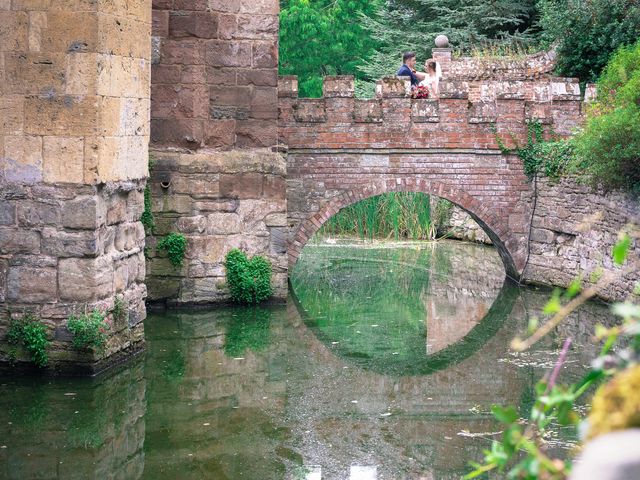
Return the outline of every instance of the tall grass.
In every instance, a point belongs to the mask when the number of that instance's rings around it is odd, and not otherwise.
[[[365,199],[342,209],[325,223],[318,232],[317,236],[344,235],[356,235],[361,238],[385,238],[423,240],[429,240],[434,239],[439,226],[435,220],[445,221],[440,212],[432,212],[431,199],[429,195],[417,192],[392,192]],[[440,203],[445,202],[451,204],[443,200],[439,200],[437,210],[441,210]],[[446,205],[442,204],[444,210],[451,209]]]

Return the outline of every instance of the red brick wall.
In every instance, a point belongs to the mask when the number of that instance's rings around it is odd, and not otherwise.
[[[278,0],[153,0],[153,54],[151,104],[151,145],[183,147],[195,150],[202,148],[228,149],[274,146],[277,142],[277,122]]]
[[[438,100],[412,99],[406,96],[406,83],[396,78],[383,79],[378,85],[377,98],[370,100],[354,99],[353,79],[349,77],[326,77],[322,99],[297,99],[297,78],[281,77],[279,83],[279,141],[288,147],[287,176],[288,215],[291,232],[289,263],[293,265],[306,242],[320,226],[341,208],[364,198],[389,191],[421,191],[449,199],[469,212],[485,229],[500,252],[509,274],[518,278],[527,259],[532,188],[523,171],[522,163],[517,156],[501,154],[492,129],[497,128],[507,145],[526,143],[527,121],[537,119],[549,130],[567,136],[581,121],[581,100],[578,82],[571,79],[508,80],[500,79],[477,81],[450,80],[441,82],[441,94]]]

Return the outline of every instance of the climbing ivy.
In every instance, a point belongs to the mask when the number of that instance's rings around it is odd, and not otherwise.
[[[556,180],[568,170],[574,155],[575,148],[572,139],[556,139],[549,141],[544,141],[543,135],[545,130],[539,120],[534,120],[527,123],[527,143],[522,147],[513,134],[509,134],[516,148],[508,148],[498,133],[495,124],[492,128],[498,147],[503,154],[515,154],[522,160],[525,173],[531,180],[538,172],[552,179]]]
[[[152,211],[152,200],[150,183],[149,182],[150,178],[147,178],[147,182],[144,191],[144,210],[141,217],[141,222],[145,228],[145,232],[147,235],[151,235],[155,228],[155,223]],[[155,163],[154,157],[150,155],[148,162],[148,169],[150,174],[154,167]]]
[[[171,232],[159,241],[157,245],[157,249],[166,252],[172,264],[176,267],[182,266],[186,251],[187,242],[184,235],[176,232]]]
[[[250,304],[255,303],[259,303],[270,297],[272,293],[271,280],[272,271],[270,262],[266,258],[257,255],[249,259],[244,252],[238,249],[232,249],[226,256],[225,260],[226,276],[232,299],[237,302]]]
[[[25,313],[22,318],[12,320],[7,333],[7,340],[9,344],[14,345],[22,344],[30,354],[31,358],[38,367],[42,368],[48,366],[48,358],[47,349],[50,343],[47,334],[47,328],[38,317],[31,313]]]

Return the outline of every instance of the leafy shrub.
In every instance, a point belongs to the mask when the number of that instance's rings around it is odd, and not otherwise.
[[[248,260],[245,253],[238,249],[233,249],[226,255],[225,262],[226,276],[232,299],[237,302],[250,304],[254,303],[258,303],[267,299],[272,295],[271,278],[272,271],[270,262],[266,258],[257,255]]]
[[[586,2],[579,0],[541,0],[538,4],[540,11],[540,23],[543,28],[543,36],[548,43],[558,42],[557,53],[557,65],[558,73],[568,76],[575,76],[584,81],[594,81],[602,71],[612,53],[620,46],[634,43],[640,35],[640,4],[634,0],[591,0]]]
[[[171,232],[159,241],[156,249],[165,251],[168,255],[169,259],[173,265],[177,267],[182,266],[186,251],[187,242],[185,236],[179,233]]]
[[[67,322],[67,329],[71,332],[73,337],[72,344],[74,348],[79,349],[92,348],[99,352],[103,351],[107,340],[107,332],[109,325],[106,320],[106,314],[96,309],[92,311],[78,316],[72,315]]]
[[[620,48],[611,59],[598,83],[598,99],[590,110],[585,128],[575,137],[576,154],[574,164],[576,170],[582,172],[590,179],[591,183],[608,189],[623,189],[640,194],[640,41],[633,46]]]
[[[48,365],[48,355],[46,350],[50,343],[47,336],[47,328],[37,317],[30,313],[26,313],[21,319],[12,320],[7,335],[7,340],[9,344],[15,345],[22,344],[30,354],[31,358],[38,367],[42,368]]]

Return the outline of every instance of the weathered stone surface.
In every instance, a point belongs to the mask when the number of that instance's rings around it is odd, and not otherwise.
[[[86,259],[75,258],[61,259],[59,263],[58,274],[59,295],[61,300],[65,300],[79,302],[85,302],[105,298],[113,293],[113,276],[114,278],[113,264],[108,257],[103,256],[98,258]]]
[[[62,209],[62,225],[67,228],[74,229],[96,229],[105,223],[106,218],[105,205],[98,197],[93,196],[89,197],[81,198],[65,202]]]
[[[57,297],[56,268],[40,268],[25,266],[10,267],[7,276],[6,300],[10,302],[31,303],[49,302]]]
[[[236,213],[211,213],[206,218],[207,225],[206,229],[208,234],[221,235],[226,235],[240,233],[242,230],[241,217]]]
[[[42,233],[42,253],[60,258],[71,257],[82,257],[87,256],[94,257],[99,255],[102,251],[98,232],[94,230],[78,232],[70,232],[60,231],[53,228],[45,228]]]
[[[40,235],[38,231],[13,228],[7,227],[9,228],[0,228],[0,251],[6,254],[25,253],[38,253],[40,250]]]
[[[29,227],[47,225],[56,225],[60,223],[61,213],[61,207],[56,203],[45,203],[31,201],[27,202],[20,202],[17,206],[17,216],[18,224],[25,227]]]

